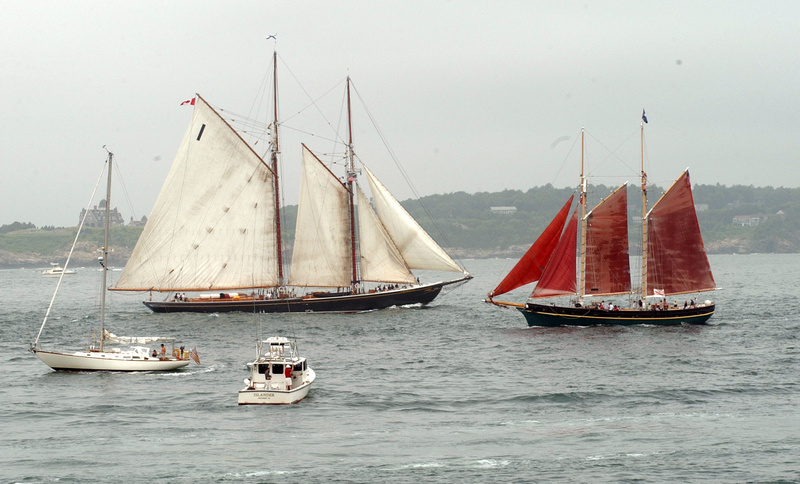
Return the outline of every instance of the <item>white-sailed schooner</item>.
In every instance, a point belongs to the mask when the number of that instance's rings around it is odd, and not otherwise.
[[[458,265],[409,214],[368,169],[364,168],[375,205],[374,211],[359,185],[351,132],[347,146],[347,175],[341,179],[303,144],[302,175],[290,274],[284,272],[278,175],[278,129],[277,108],[270,129],[269,161],[262,158],[214,108],[197,94],[192,119],[151,214],[128,263],[113,290],[167,293],[166,300],[148,300],[143,303],[154,312],[351,312],[430,303],[445,286],[468,281],[472,276]],[[411,271],[416,269],[462,273],[457,279],[422,284]],[[348,127],[350,119],[350,78],[347,82]],[[277,106],[277,88],[273,99]]]

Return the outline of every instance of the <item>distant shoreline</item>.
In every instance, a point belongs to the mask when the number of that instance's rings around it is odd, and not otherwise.
[[[49,268],[51,262],[58,262],[63,266],[66,260],[66,254],[59,252],[49,255],[29,254],[18,254],[0,249],[0,269],[42,269]],[[716,255],[735,254],[739,255],[754,254],[780,254],[799,253],[795,250],[780,250],[784,249],[794,249],[793,244],[775,244],[779,250],[758,250],[760,245],[748,240],[727,240],[706,244],[708,255]],[[519,259],[527,249],[527,247],[516,246],[505,250],[493,249],[446,249],[456,260],[482,259]],[[88,267],[93,268],[99,267],[96,254],[82,251],[74,254],[69,265],[72,268]],[[111,247],[114,255],[111,259],[113,267],[124,267],[130,255],[131,249],[119,247]]]

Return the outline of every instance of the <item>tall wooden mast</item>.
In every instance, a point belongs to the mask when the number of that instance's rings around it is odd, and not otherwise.
[[[278,278],[278,286],[284,286],[283,259],[281,225],[281,217],[280,213],[281,207],[279,190],[280,186],[278,172],[278,156],[279,152],[278,127],[277,88],[277,54],[274,50],[273,57],[273,104],[274,112],[273,121],[271,125],[271,167],[274,174],[274,196],[275,216],[276,238],[276,247]]]
[[[647,262],[648,256],[647,245],[648,241],[647,236],[647,177],[644,168],[644,157],[643,138],[644,122],[642,120],[640,130],[640,153],[641,181],[642,203],[642,257],[641,280],[641,296],[643,301],[646,301],[647,291]]]
[[[584,129],[582,127],[581,134],[581,190],[579,203],[581,204],[580,247],[580,267],[578,287],[579,300],[583,301],[585,294],[585,275],[586,253],[586,207],[587,187],[585,175],[584,148],[585,150]]]
[[[350,228],[352,274],[351,279],[351,290],[355,292],[359,284],[360,280],[358,272],[358,262],[357,257],[354,201],[353,190],[356,173],[354,163],[354,158],[351,111],[350,78],[348,75],[347,80],[347,92],[348,126],[347,166],[346,184],[348,189]]]

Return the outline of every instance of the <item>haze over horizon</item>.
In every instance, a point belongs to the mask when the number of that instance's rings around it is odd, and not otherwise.
[[[619,0],[560,2],[384,2],[344,1],[334,4],[303,2],[85,1],[79,10],[67,2],[7,1],[0,22],[2,59],[0,153],[2,179],[0,225],[16,222],[73,227],[102,169],[106,145],[115,153],[126,189],[116,188],[111,200],[127,220],[149,215],[192,113],[179,103],[199,93],[213,105],[234,113],[253,113],[275,48],[279,55],[280,114],[287,119],[308,100],[291,92],[298,81],[313,99],[338,86],[348,74],[420,196],[463,191],[469,193],[527,189],[549,183],[561,188],[578,184],[580,127],[586,127],[590,175],[598,175],[597,184],[637,183],[640,117],[646,108],[645,153],[649,182],[665,187],[689,166],[693,183],[800,188],[800,141],[793,133],[799,101],[795,80],[800,54],[794,31],[800,16],[800,4],[789,2],[746,3],[669,1],[655,4]],[[363,116],[354,118],[356,152],[402,201],[414,196]],[[329,147],[295,128],[281,131],[284,202],[296,205],[301,142]]]

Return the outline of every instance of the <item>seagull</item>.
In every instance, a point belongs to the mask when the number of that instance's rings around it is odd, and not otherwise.
[[[277,40],[276,35],[277,37],[277,32],[276,34],[272,34],[267,36],[266,40],[273,39]]]

